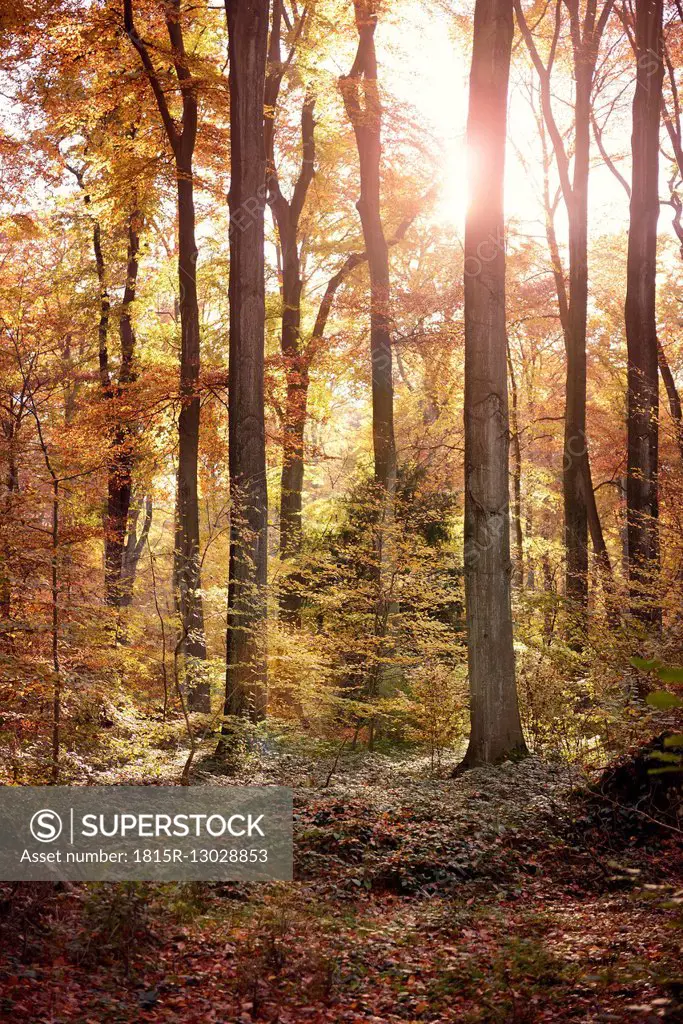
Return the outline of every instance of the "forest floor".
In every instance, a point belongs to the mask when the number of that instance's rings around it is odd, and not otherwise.
[[[360,754],[346,757],[331,778],[299,757],[264,756],[249,782],[295,786],[295,881],[291,883],[83,884],[61,889],[47,883],[0,888],[0,1020],[52,1024],[133,1024],[215,1024],[359,1022],[370,1024],[462,1022],[616,1022],[683,1021],[683,972],[681,968],[681,834],[655,827],[647,816],[586,795],[584,779],[571,769],[534,758],[449,779],[445,763],[438,778],[431,777],[428,758]],[[203,767],[196,783],[229,784]]]

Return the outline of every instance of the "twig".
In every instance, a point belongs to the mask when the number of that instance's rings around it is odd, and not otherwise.
[[[602,792],[596,792],[596,795],[610,804],[614,807],[622,811],[631,812],[637,814],[658,826],[660,826],[679,835],[683,835],[683,831],[677,828],[651,816],[638,808],[625,806],[612,799]]]
[[[330,784],[333,775],[337,767],[342,752],[348,739],[345,736],[337,751],[335,759],[331,768],[327,776],[326,782],[322,788],[328,788]]]

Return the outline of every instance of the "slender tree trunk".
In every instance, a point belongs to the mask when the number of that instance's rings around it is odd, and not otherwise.
[[[298,354],[287,358],[286,369],[287,383],[280,496],[280,556],[284,559],[299,557],[303,541],[302,515],[304,472],[304,439],[307,414],[309,379],[308,365],[304,355]],[[301,626],[304,598],[300,573],[295,573],[293,577],[288,576],[279,596],[281,618],[298,628]]]
[[[518,23],[539,77],[543,118],[551,138],[569,221],[569,294],[565,289],[551,215],[546,222],[565,340],[567,365],[563,473],[563,487],[566,565],[565,594],[570,612],[569,639],[573,646],[581,648],[586,631],[588,591],[588,539],[589,523],[604,581],[611,574],[593,491],[586,433],[586,353],[588,274],[588,190],[590,157],[591,94],[599,45],[612,9],[613,0],[605,0],[601,8],[592,0],[582,9],[578,0],[556,0],[554,31],[546,66],[542,61],[519,0],[514,0]],[[565,142],[554,118],[551,85],[551,75],[562,25],[562,13],[565,6],[569,15],[575,89],[573,175]]]
[[[670,193],[670,203],[674,212],[672,224],[680,245],[680,253],[683,258],[683,203],[677,189],[677,182],[679,178],[683,178],[683,128],[681,104],[676,76],[676,67],[664,37],[662,43],[662,53],[668,76],[668,84],[671,100],[671,111],[664,98],[662,104],[662,114],[672,148],[678,174],[674,172],[669,181]],[[683,21],[683,7],[678,3],[678,13]]]
[[[588,161],[590,140],[587,130],[586,88],[591,89],[584,84],[579,101],[577,88],[576,125],[577,137],[581,139],[579,154],[581,158],[575,165],[575,175],[581,173],[586,187],[579,190],[580,198],[579,211],[585,218],[585,230],[577,230],[577,209],[570,221],[570,238],[575,230],[574,246],[570,253],[586,271],[570,277],[570,293],[568,297],[559,251],[554,222],[555,209],[550,200],[548,184],[548,165],[542,121],[539,127],[544,151],[544,194],[546,233],[558,301],[558,307],[567,357],[567,380],[569,381],[571,363],[573,381],[578,378],[576,354],[578,350],[578,372],[582,377],[584,440],[583,444],[568,444],[567,416],[568,400],[565,413],[565,446],[563,456],[563,492],[566,506],[585,508],[586,521],[598,564],[605,596],[607,615],[612,625],[616,625],[619,619],[614,600],[615,589],[614,575],[602,528],[594,490],[585,426],[586,417],[585,402],[587,298],[587,196],[589,165]],[[580,595],[578,623],[582,630],[585,625],[583,597]],[[570,319],[570,308],[576,310],[577,304],[582,313],[580,318]],[[579,496],[578,506],[569,496],[577,487]],[[574,643],[580,646],[581,639],[574,629]],[[587,571],[588,558],[586,550],[585,561]],[[576,564],[578,556],[571,556]],[[567,567],[571,557],[567,554]],[[587,582],[585,596],[587,601]]]
[[[301,125],[302,152],[300,169],[290,199],[286,199],[281,190],[275,156],[275,128],[280,90],[285,67],[290,64],[306,19],[306,10],[299,16],[294,27],[294,42],[286,62],[281,57],[282,0],[273,0],[272,25],[268,50],[268,71],[265,83],[265,101],[264,138],[268,195],[279,239],[278,253],[281,276],[281,346],[286,382],[286,397],[283,427],[283,453],[280,494],[280,554],[283,559],[297,559],[302,547],[302,498],[304,474],[304,439],[308,400],[309,362],[300,336],[302,281],[299,235],[300,222],[309,188],[315,174],[314,99],[309,95],[305,96],[302,108]],[[300,627],[303,602],[300,575],[295,571],[286,574],[279,595],[281,619]]]
[[[180,0],[168,0],[164,6],[166,25],[182,108],[180,123],[173,116],[147,45],[136,30],[133,15],[133,0],[124,0],[124,29],[139,56],[156,100],[162,122],[175,159],[177,187],[178,237],[178,262],[181,332],[179,443],[176,513],[176,537],[174,571],[181,617],[181,637],[179,647],[186,659],[185,672],[189,710],[210,711],[210,688],[199,665],[206,656],[200,565],[200,547],[197,475],[200,419],[200,400],[198,392],[200,365],[200,339],[196,268],[197,256],[193,183],[193,159],[198,123],[197,82],[191,72],[185,48],[181,17]]]
[[[680,396],[664,350],[658,339],[657,344],[658,360],[661,377],[665,387],[669,404],[670,413],[676,433],[676,438],[682,463],[683,465],[683,409]]]
[[[359,41],[356,57],[350,73],[339,81],[347,115],[354,129],[359,157],[361,192],[357,205],[361,221],[368,260],[371,290],[371,338],[373,438],[375,481],[388,494],[393,496],[396,483],[396,453],[394,433],[392,356],[389,308],[389,271],[388,248],[384,235],[380,211],[381,107],[377,78],[377,67],[374,40],[377,17],[373,0],[354,0]]]
[[[131,423],[120,422],[115,426],[108,469],[108,492],[107,525],[105,535],[105,586],[107,603],[119,608],[123,602],[122,584],[124,553],[132,488],[133,454],[132,450],[133,432]],[[121,392],[135,380],[134,358],[135,354],[135,336],[132,324],[131,307],[135,299],[138,270],[140,214],[135,210],[129,219],[127,273],[119,324],[121,362],[117,388],[108,387],[112,396],[120,397]]]
[[[300,554],[303,540],[302,521],[302,498],[304,475],[304,436],[307,413],[309,378],[308,360],[302,346],[300,332],[302,284],[296,230],[290,211],[288,211],[289,228],[279,231],[282,246],[283,266],[281,350],[285,366],[286,384],[285,417],[283,427],[283,455],[280,496],[280,554],[283,559],[295,558]],[[280,593],[280,614],[283,619],[298,627],[301,623],[301,612],[303,598],[297,573],[292,578],[288,578]]]
[[[509,429],[506,360],[505,275],[503,191],[507,97],[513,26],[512,0],[476,0],[468,123],[468,146],[477,156],[477,168],[470,171],[470,202],[465,233],[465,582],[471,729],[468,749],[461,768],[526,753],[517,701],[511,611],[509,521]]]
[[[628,427],[627,510],[630,596],[633,614],[646,624],[658,625],[661,621],[661,612],[654,590],[657,585],[660,563],[658,520],[658,356],[655,301],[656,297],[657,224],[659,212],[658,180],[659,164],[659,132],[662,101],[663,62],[662,57],[662,0],[636,0],[636,89],[633,103],[632,176],[625,312],[628,360]]]
[[[231,492],[231,532],[228,597],[227,658],[225,714],[260,719],[265,716],[267,696],[266,624],[267,542],[267,495],[264,406],[264,342],[265,320],[264,249],[264,213],[266,189],[266,170],[263,117],[268,21],[268,0],[225,0],[228,30],[231,138],[230,237],[229,469]]]
[[[588,597],[588,525],[586,465],[588,452],[586,434],[586,342],[588,275],[587,252],[589,150],[591,69],[578,64],[576,68],[575,137],[574,175],[571,205],[569,209],[569,289],[567,342],[566,403],[563,464],[566,565],[566,595],[574,622],[573,640],[579,644],[585,633],[585,614]]]
[[[93,227],[93,244],[99,288],[100,312],[98,327],[98,358],[100,382],[104,393],[108,392],[110,383],[108,359],[108,333],[110,310],[110,302],[106,279],[106,271],[101,241],[101,229],[99,224],[96,220]],[[90,197],[86,195],[86,203],[90,203]]]
[[[374,531],[375,567],[377,590],[374,619],[374,634],[379,640],[375,650],[375,657],[366,674],[365,693],[370,700],[379,691],[386,655],[386,643],[393,601],[393,532],[397,475],[397,461],[394,428],[393,370],[390,325],[390,284],[388,250],[381,217],[381,140],[382,108],[379,92],[374,35],[377,23],[376,0],[354,0],[355,17],[359,40],[356,56],[349,75],[341,78],[339,83],[346,112],[354,131],[359,159],[360,195],[357,205],[362,227],[367,256],[370,280],[370,331],[374,476],[377,493],[377,523]]]
[[[52,773],[51,780],[55,785],[59,780],[60,764],[62,681],[59,654],[59,507],[60,498],[58,478],[50,470],[52,477],[52,528],[51,532],[52,546],[51,569],[52,625],[53,706],[52,741]]]
[[[126,541],[122,558],[121,581],[121,608],[129,607],[132,603],[134,583],[138,565],[144,548],[148,540],[153,516],[153,505],[152,500],[148,495],[142,503],[131,499],[128,515]],[[144,506],[144,516],[139,535],[138,524]]]
[[[282,334],[281,339],[281,350],[285,362],[286,384],[287,390],[286,395],[280,516],[280,547],[282,558],[296,556],[301,549],[302,529],[303,439],[307,404],[308,372],[301,350],[300,337],[301,298],[302,285],[296,237],[283,242]]]
[[[2,497],[0,527],[5,523],[11,527],[15,496],[19,490],[19,475],[15,452],[15,441],[19,428],[19,423],[11,407],[9,418],[2,423],[3,434],[8,446],[8,463],[4,486],[5,492]],[[0,619],[11,619],[12,607],[12,582],[11,565],[13,546],[10,540],[10,530],[2,528],[0,532]],[[22,402],[18,403],[21,415]],[[8,638],[0,637],[0,643]],[[12,642],[10,637],[8,641],[10,647]]]
[[[185,160],[178,164],[178,262],[180,293],[181,349],[180,381],[181,407],[178,423],[179,439],[177,485],[178,548],[176,552],[176,578],[184,639],[180,649],[185,657],[189,710],[208,711],[210,707],[209,682],[204,679],[199,665],[206,657],[203,605],[201,594],[199,504],[198,495],[198,459],[200,416],[200,400],[198,389],[200,366],[200,338],[196,270],[197,255],[192,167],[191,161]]]
[[[515,550],[516,556],[513,568],[513,578],[517,587],[522,589],[524,581],[523,538],[521,504],[521,483],[522,467],[518,412],[518,390],[511,355],[509,343],[506,338],[507,364],[510,384],[511,406],[510,414],[511,428],[511,438],[513,458],[513,503],[512,514],[515,542]]]

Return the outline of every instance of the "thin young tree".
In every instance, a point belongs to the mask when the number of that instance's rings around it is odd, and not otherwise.
[[[660,559],[658,517],[658,350],[656,320],[656,282],[657,226],[659,211],[659,139],[663,77],[662,40],[663,0],[637,0],[635,9],[636,85],[633,102],[632,171],[625,310],[628,362],[628,414],[627,509],[629,582],[632,611],[642,622],[657,625],[661,620],[661,610],[652,592],[658,577]]]
[[[378,17],[374,0],[354,0],[358,45],[354,62],[349,74],[340,80],[340,87],[347,115],[353,127],[357,145],[360,169],[360,197],[357,203],[367,253],[371,291],[371,310],[372,414],[375,482],[389,495],[393,494],[396,484],[396,450],[394,432],[394,409],[391,340],[389,306],[390,291],[388,249],[383,229],[380,204],[381,190],[381,136],[382,110],[377,77],[377,63],[374,36]]]
[[[108,470],[107,499],[107,521],[105,535],[105,583],[108,602],[119,608],[131,603],[135,570],[125,556],[135,535],[135,516],[129,518],[133,489],[134,427],[123,417],[119,417],[113,429]],[[105,348],[105,360],[100,372],[107,378],[104,384],[105,394],[114,399],[121,399],[137,377],[136,358],[136,337],[131,314],[136,295],[139,262],[140,232],[143,222],[142,213],[137,208],[129,216],[126,273],[126,278],[119,320],[120,364],[117,382],[113,381],[108,365],[108,353]],[[151,501],[148,501],[149,516],[144,519],[148,533],[151,522]]]
[[[591,97],[599,48],[613,5],[613,0],[588,0],[582,10],[581,0],[555,0],[553,29],[547,58],[544,62],[519,0],[514,0],[517,21],[539,79],[541,109],[553,148],[569,225],[569,289],[563,300],[558,291],[566,348],[566,391],[563,474],[566,575],[565,593],[573,615],[572,642],[580,647],[585,631],[585,618],[588,596],[588,545],[589,511],[594,518],[598,515],[593,493],[586,430],[586,352],[588,289],[588,192],[590,160]],[[573,167],[566,139],[556,119],[552,91],[552,76],[563,26],[563,11],[568,13],[575,92],[573,108]],[[604,560],[605,548],[599,555]]]
[[[382,109],[377,73],[377,63],[374,36],[378,20],[376,0],[353,0],[358,40],[357,52],[349,74],[341,78],[339,84],[347,116],[353,128],[359,157],[360,195],[356,205],[360,217],[366,250],[370,281],[370,334],[372,401],[372,424],[377,521],[373,539],[376,563],[374,568],[377,590],[374,612],[374,634],[378,641],[366,675],[365,694],[371,698],[378,692],[382,676],[393,603],[392,539],[397,471],[397,460],[394,427],[393,367],[390,314],[390,283],[388,249],[381,216],[381,143]],[[374,720],[370,719],[370,744],[374,733]]]
[[[134,208],[128,217],[126,275],[123,298],[119,315],[119,362],[118,379],[114,375],[111,364],[109,335],[111,304],[102,239],[102,227],[97,217],[92,217],[92,245],[99,290],[98,331],[98,371],[102,397],[109,403],[116,402],[136,379],[136,339],[132,317],[132,309],[136,296],[139,263],[140,233],[144,220],[135,194],[130,202]],[[115,412],[106,414],[110,422],[109,455],[107,462],[107,505],[105,519],[104,554],[104,587],[106,604],[118,609],[124,604],[124,565],[133,481],[133,431],[129,422]],[[64,159],[64,165],[75,178],[83,192],[86,209],[90,210],[92,199],[85,180],[85,168]],[[129,581],[131,598],[134,578]]]
[[[307,230],[302,217],[315,172],[315,141],[314,96],[309,92],[305,92],[301,110],[301,160],[290,200],[285,197],[280,186],[275,147],[276,124],[283,77],[305,40],[310,17],[305,6],[299,15],[294,7],[288,21],[292,40],[285,58],[282,53],[282,24],[287,15],[281,0],[274,0],[265,90],[265,130],[268,194],[281,250],[281,346],[286,378],[286,399],[284,413],[280,508],[280,557],[296,559],[302,548],[302,498],[305,464],[304,438],[307,414],[311,366],[321,346],[328,316],[337,290],[356,267],[368,261],[368,251],[349,254],[338,272],[332,276],[323,297],[311,336],[306,341],[301,332],[302,274],[301,246]],[[280,594],[280,614],[283,619],[300,627],[303,602],[301,576],[287,577]],[[422,204],[415,203],[414,208],[386,244],[388,249],[402,239]]]
[[[557,210],[562,194],[561,185],[551,199],[549,173],[552,160],[547,141],[545,121],[541,112],[535,112],[542,152],[543,188],[543,199],[546,235],[557,297],[559,317],[567,354],[572,346],[569,313],[569,298],[555,224]],[[612,565],[603,530],[593,485],[588,449],[585,445],[578,463],[583,472],[584,479],[582,493],[585,499],[587,523],[597,563],[602,580],[607,614],[610,624],[616,626],[619,621],[615,598],[616,587]]]
[[[198,124],[198,83],[191,70],[183,35],[180,0],[166,0],[163,7],[175,77],[175,86],[180,92],[182,109],[179,123],[172,115],[162,80],[151,56],[149,47],[136,30],[133,13],[133,0],[124,0],[124,24],[126,33],[138,53],[156,102],[175,162],[177,190],[178,236],[178,265],[181,331],[180,387],[181,407],[178,423],[178,454],[175,570],[182,630],[181,647],[185,657],[189,708],[208,712],[210,705],[209,685],[199,666],[206,656],[203,607],[201,593],[199,516],[197,478],[200,418],[200,398],[198,390],[200,367],[200,334],[197,289],[193,160]]]
[[[469,172],[470,203],[465,227],[465,541],[464,556],[471,729],[468,749],[460,768],[498,761],[507,756],[522,756],[526,751],[517,702],[511,609],[511,582],[509,480],[509,440],[503,188],[506,133],[506,114],[513,25],[512,0],[476,0],[467,133],[471,161]]]
[[[264,216],[266,192],[266,166],[264,136],[264,97],[268,25],[268,0],[226,0],[229,59],[231,160],[229,297],[230,301],[229,382],[229,469],[231,496],[231,520],[228,597],[227,656],[225,713],[259,720],[265,716],[267,696],[266,628],[267,538],[267,496],[264,401],[265,286],[264,273]]]
[[[683,258],[683,202],[679,194],[680,184],[683,179],[683,120],[674,64],[670,52],[671,40],[681,34],[679,23],[683,18],[683,6],[677,9],[677,17],[673,17],[668,26],[669,42],[666,31],[663,35],[662,52],[665,68],[664,83],[669,89],[663,89],[662,116],[671,148],[671,154],[665,152],[665,147],[661,146],[661,153],[671,161],[672,174],[669,180],[670,196],[668,203],[673,209],[672,226],[680,244],[680,253]],[[678,387],[660,336],[657,345],[660,375],[665,388],[679,453],[683,463],[683,405]],[[594,137],[603,161],[624,190],[630,202],[632,195],[631,187],[608,152],[604,139],[604,132],[613,108],[611,106],[606,117],[601,124],[593,117]],[[634,53],[638,52],[633,30],[634,26],[626,11],[621,11],[622,21]]]
[[[309,362],[301,335],[301,309],[302,287],[300,224],[309,189],[315,174],[314,97],[306,94],[301,111],[301,163],[290,200],[285,196],[281,188],[275,152],[275,130],[281,86],[286,67],[290,65],[306,19],[306,8],[295,22],[295,39],[286,60],[282,60],[281,45],[283,10],[282,0],[273,0],[271,33],[268,48],[268,69],[265,85],[265,103],[266,115],[264,127],[267,168],[268,199],[277,231],[282,261],[281,296],[281,348],[286,380],[286,393],[283,429],[283,454],[280,495],[280,556],[285,559],[296,558],[302,547],[302,497],[304,473],[304,437],[307,411]],[[287,579],[280,595],[280,612],[283,619],[295,625],[301,625],[302,596],[299,589]]]

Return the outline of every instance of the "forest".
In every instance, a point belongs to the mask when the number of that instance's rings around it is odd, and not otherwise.
[[[506,1024],[683,1021],[683,164],[683,7],[680,0],[0,0],[0,798],[33,787],[188,787],[195,793],[284,786],[293,792],[293,880],[25,881],[0,877],[0,1020],[45,1024],[251,1024]]]

